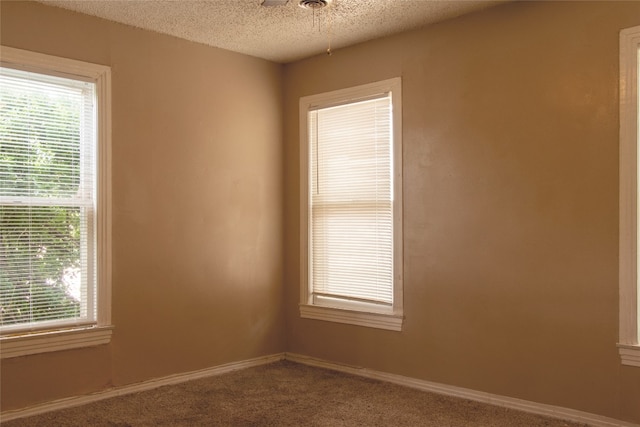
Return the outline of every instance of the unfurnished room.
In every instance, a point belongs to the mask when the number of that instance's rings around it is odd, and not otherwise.
[[[640,96],[640,1],[382,0],[0,0],[0,424],[14,426],[640,426],[640,287],[638,283]]]

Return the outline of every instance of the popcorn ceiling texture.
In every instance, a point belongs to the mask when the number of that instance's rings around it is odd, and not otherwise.
[[[96,0],[90,1],[40,0],[41,3],[60,7],[149,30],[281,63],[285,63],[326,52],[331,31],[331,45],[333,50],[368,40],[420,27],[500,3],[505,0],[461,1],[395,0],[334,0],[330,8],[314,11],[298,7],[298,0],[289,0],[285,6],[260,6],[260,0],[206,0],[202,1],[180,0]]]

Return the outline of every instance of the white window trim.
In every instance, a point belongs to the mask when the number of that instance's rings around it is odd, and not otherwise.
[[[300,316],[304,318],[356,325],[401,332],[403,320],[403,278],[402,175],[402,114],[401,79],[400,77],[359,86],[300,98],[300,139],[300,266],[301,270],[300,303]],[[392,92],[393,123],[394,177],[394,283],[393,308],[387,312],[375,311],[365,307],[360,308],[356,306],[347,308],[313,305],[309,285],[309,237],[308,233],[309,219],[309,198],[308,191],[309,185],[308,172],[309,164],[307,112],[318,105],[326,106],[343,104],[386,92]]]
[[[97,227],[97,323],[92,326],[81,326],[65,329],[8,335],[0,337],[0,359],[32,354],[105,344],[109,342],[112,330],[111,321],[111,72],[109,67],[101,65],[47,55],[4,46],[0,46],[0,60],[4,63],[24,70],[80,79],[95,82],[98,103],[97,134],[98,141],[97,186],[98,190],[96,211],[98,216]]]
[[[620,154],[619,224],[619,341],[618,346],[622,364],[632,366],[640,367],[640,344],[639,339],[640,325],[638,277],[638,197],[638,146],[640,142],[638,132],[638,59],[638,50],[640,46],[640,26],[621,30],[620,37]]]

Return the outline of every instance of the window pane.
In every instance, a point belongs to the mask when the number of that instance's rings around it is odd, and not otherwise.
[[[3,69],[0,80],[0,196],[67,197],[76,195],[80,182],[80,143],[84,102],[83,88],[74,88],[62,87],[48,82],[34,81],[28,78],[30,73],[18,72],[23,76],[16,76],[17,71]]]
[[[393,231],[391,101],[389,95],[380,98],[319,109],[309,113],[309,121],[311,161],[310,192],[311,283],[314,295],[332,297],[388,305],[393,304]]]
[[[4,331],[9,331],[82,323],[95,320],[94,235],[95,141],[94,84],[81,81],[5,68],[0,68],[0,325]]]
[[[81,316],[81,263],[80,250],[81,238],[80,225],[81,219],[80,208],[73,208],[53,206],[41,207],[17,206],[0,206],[0,305],[2,309],[0,319],[3,326],[19,323],[29,323],[47,320],[72,318]]]

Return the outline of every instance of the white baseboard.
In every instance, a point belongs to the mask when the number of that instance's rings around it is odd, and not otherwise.
[[[153,379],[125,386],[112,388],[87,395],[61,399],[48,402],[17,410],[7,411],[0,413],[0,420],[4,422],[19,418],[27,417],[44,413],[78,406],[118,396],[154,389],[162,386],[176,384],[188,381],[222,374],[238,370],[267,364],[282,360],[284,359],[284,353],[275,354],[217,366],[205,369]]]
[[[595,427],[640,427],[639,425],[581,411],[492,394],[459,387],[442,384],[333,362],[294,353],[280,353],[221,365],[210,368],[148,380],[143,382],[109,389],[87,395],[56,400],[25,408],[0,413],[0,421],[7,421],[87,404],[101,400],[188,381],[222,374],[233,371],[267,364],[282,360],[287,360],[298,363],[347,373],[368,378],[375,379],[430,392],[462,398],[498,406],[565,420],[585,423]]]
[[[285,359],[293,362],[342,372],[368,378],[375,379],[425,391],[462,398],[492,405],[560,419],[568,421],[585,423],[595,427],[640,427],[640,425],[577,410],[539,403],[453,386],[378,371],[336,363],[316,358],[293,353],[285,353]]]

